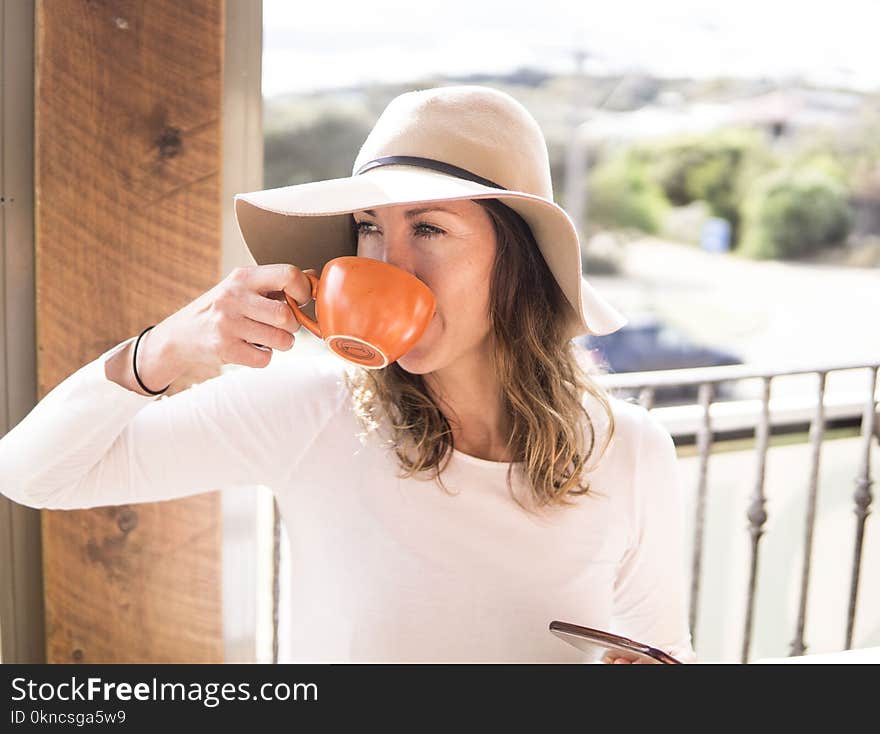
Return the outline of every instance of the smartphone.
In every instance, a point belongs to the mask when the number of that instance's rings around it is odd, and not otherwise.
[[[683,664],[681,661],[661,650],[627,638],[604,631],[557,620],[552,620],[549,626],[550,631],[561,639],[582,650],[588,652],[596,653],[598,661],[609,651],[632,662],[640,661],[652,663],[677,664]]]

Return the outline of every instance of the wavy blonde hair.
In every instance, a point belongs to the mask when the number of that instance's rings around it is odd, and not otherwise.
[[[594,396],[609,418],[607,437],[598,455],[601,459],[614,431],[614,417],[608,394],[590,378],[602,368],[590,365],[588,352],[565,334],[565,317],[570,306],[540,252],[530,227],[517,212],[496,199],[473,199],[489,213],[494,225],[497,247],[490,282],[490,314],[494,340],[494,357],[506,413],[512,427],[507,446],[513,459],[507,474],[508,487],[515,502],[529,510],[514,493],[510,475],[516,463],[522,466],[536,506],[573,504],[566,497],[598,493],[585,478],[587,461],[594,455],[596,438],[595,423],[581,400],[586,392]],[[361,439],[378,430],[383,417],[389,420],[390,436],[385,443],[396,452],[404,478],[427,473],[448,493],[440,475],[452,455],[454,444],[450,424],[428,391],[422,375],[409,373],[396,362],[376,371],[354,366],[344,377],[351,391],[355,413],[363,428]],[[357,242],[357,230],[352,216],[352,232]]]

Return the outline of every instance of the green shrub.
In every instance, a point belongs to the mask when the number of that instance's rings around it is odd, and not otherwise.
[[[662,189],[666,197],[673,205],[683,206],[699,200],[707,202],[714,216],[721,217],[730,222],[734,241],[739,236],[740,208],[744,190],[751,181],[773,165],[772,155],[765,145],[760,134],[754,130],[730,128],[709,133],[681,135],[642,145],[638,154],[647,167],[650,176]]]
[[[633,227],[648,233],[658,233],[668,204],[661,189],[649,176],[645,166],[631,150],[613,153],[590,172],[589,183],[588,217],[603,225],[613,227]]]
[[[831,150],[820,150],[800,154],[794,157],[788,167],[799,170],[814,170],[825,174],[843,186],[847,186],[848,173],[838,158]]]
[[[821,248],[839,243],[846,238],[852,225],[852,214],[845,187],[832,176],[816,168],[785,168],[766,174],[754,183],[743,204],[744,229],[742,242],[738,250],[746,256],[760,259],[797,257],[815,252]]]
[[[805,132],[793,141],[793,147],[790,158],[792,167],[808,166],[820,168],[841,181],[853,192],[859,192],[867,184],[870,188],[870,182],[880,164],[880,119],[875,112],[873,117],[868,116],[860,120],[855,120],[843,136],[838,130],[820,129]]]

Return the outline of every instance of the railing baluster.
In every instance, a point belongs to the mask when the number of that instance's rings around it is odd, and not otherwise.
[[[652,410],[655,399],[655,388],[651,386],[647,386],[641,389],[638,400],[640,404],[648,410]]]
[[[791,642],[790,656],[803,655],[807,649],[804,640],[805,620],[808,592],[816,502],[817,500],[820,458],[825,425],[825,411],[824,407],[827,372],[817,372],[818,385],[816,411],[810,427],[809,439],[811,448],[811,471],[809,481],[809,492],[807,508],[804,551],[799,608],[795,640]]]
[[[751,559],[743,640],[741,655],[741,663],[747,663],[751,639],[759,550],[759,543],[767,517],[764,507],[765,502],[764,485],[767,449],[769,444],[770,426],[769,407],[772,377],[765,376],[762,381],[762,404],[760,418],[756,430],[757,472],[754,492],[747,514],[751,539]]]
[[[696,645],[696,626],[699,596],[700,572],[703,542],[706,495],[708,462],[711,451],[712,433],[710,408],[714,395],[714,383],[700,383],[698,397],[702,412],[702,421],[698,434],[699,458],[700,463],[699,470],[695,525],[695,534],[692,565],[689,622],[693,645]]]
[[[870,506],[872,499],[871,489],[872,481],[870,467],[871,444],[875,430],[875,396],[878,367],[874,366],[869,371],[869,389],[861,423],[862,446],[863,452],[859,475],[856,479],[856,491],[854,495],[856,521],[856,534],[848,614],[845,648],[850,650],[852,643],[864,531],[865,521],[870,512]]]
[[[281,539],[281,514],[277,499],[273,497],[273,555],[272,578],[272,643],[273,647],[272,658],[273,663],[278,663],[279,643],[279,618]]]

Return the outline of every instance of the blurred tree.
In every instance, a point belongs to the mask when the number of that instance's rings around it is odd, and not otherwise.
[[[665,212],[669,205],[660,186],[651,179],[643,162],[633,148],[613,153],[591,170],[588,183],[588,197],[587,218],[602,224],[614,227],[633,227],[649,233],[655,233],[659,230]]]
[[[266,131],[264,143],[264,187],[271,188],[351,175],[351,166],[370,129],[370,125],[364,118],[334,111],[328,111],[305,123],[287,128],[277,127]]]
[[[675,206],[684,206],[700,199],[708,204],[713,215],[726,219],[731,225],[732,241],[738,241],[740,220],[740,205],[748,185],[758,176],[775,166],[774,156],[766,146],[760,133],[751,129],[729,128],[710,133],[679,135],[643,144],[638,147],[638,156],[644,161],[650,176],[662,189],[667,199]]]
[[[743,239],[739,250],[744,256],[762,259],[771,258],[792,258],[813,253],[824,247],[840,244],[847,236],[852,225],[852,213],[848,202],[846,189],[837,179],[816,168],[786,168],[768,173],[754,183],[743,205],[744,225]]]

